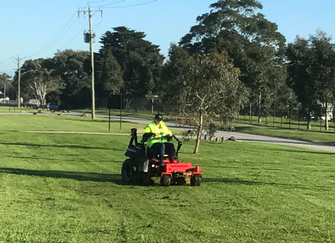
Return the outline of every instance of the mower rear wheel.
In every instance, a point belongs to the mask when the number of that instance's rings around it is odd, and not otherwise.
[[[121,172],[122,181],[125,183],[129,184],[133,184],[134,180],[134,175],[135,173],[132,161],[131,159],[128,159],[123,162]]]
[[[197,174],[195,176],[194,174],[191,178],[191,185],[194,186],[200,186],[201,182],[201,175]]]
[[[163,175],[161,178],[160,183],[162,186],[166,186],[166,187],[170,186],[171,182],[171,178],[170,175]]]

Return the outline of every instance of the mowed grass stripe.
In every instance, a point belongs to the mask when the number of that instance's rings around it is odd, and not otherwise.
[[[193,154],[194,142],[184,143],[180,153],[180,160],[199,165],[204,175],[203,181],[200,187],[180,186],[166,188],[158,186],[149,187],[125,185],[121,183],[120,171],[122,162],[125,158],[124,153],[130,137],[105,134],[53,134],[28,133],[24,131],[43,130],[47,127],[43,122],[51,123],[58,122],[52,129],[62,131],[67,130],[94,132],[102,132],[106,129],[104,121],[93,121],[83,117],[70,118],[63,116],[42,117],[34,116],[33,126],[16,121],[21,117],[12,115],[4,119],[15,124],[16,129],[7,129],[0,135],[0,214],[0,241],[7,242],[333,242],[335,237],[334,216],[334,154],[328,152],[259,143],[244,143],[227,141],[223,143],[201,142],[199,154]],[[119,123],[115,123],[113,129],[117,133]],[[135,124],[128,124],[130,129]],[[1,115],[0,126],[3,120]]]

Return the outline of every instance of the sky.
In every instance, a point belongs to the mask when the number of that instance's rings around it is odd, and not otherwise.
[[[124,26],[132,30],[144,32],[147,40],[153,44],[158,45],[163,55],[167,57],[169,48],[171,43],[178,43],[183,36],[188,33],[191,27],[197,24],[196,18],[201,15],[210,12],[210,5],[217,0],[97,0],[89,2],[85,0],[28,0],[13,0],[9,1],[2,1],[1,6],[2,12],[0,50],[0,72],[13,76],[20,60],[20,67],[27,59],[52,58],[57,51],[62,51],[66,49],[89,51],[89,43],[84,43],[83,32],[89,30],[89,17],[82,12],[78,15],[78,10],[88,10],[88,3],[94,12],[92,19],[93,32],[97,35],[93,50],[98,53],[100,46],[99,39],[108,31],[113,31],[112,27]],[[335,30],[335,0],[258,0],[264,7],[260,11],[269,21],[277,24],[279,32],[284,35],[288,43],[293,43],[297,35],[307,39],[310,35],[314,35],[319,28],[329,36],[334,36]]]

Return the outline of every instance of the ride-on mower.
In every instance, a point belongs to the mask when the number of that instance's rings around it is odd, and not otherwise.
[[[191,163],[180,163],[178,160],[178,153],[183,143],[174,135],[170,138],[174,138],[178,143],[175,157],[172,163],[170,161],[167,155],[164,155],[163,164],[160,162],[158,154],[152,154],[148,149],[146,142],[153,134],[148,133],[144,135],[140,143],[138,143],[137,136],[137,129],[133,128],[131,131],[131,138],[125,154],[128,158],[123,162],[121,171],[122,181],[127,184],[137,184],[154,185],[154,181],[151,177],[160,177],[160,185],[165,186],[190,184],[193,186],[199,186],[202,179],[202,173],[199,166],[193,167]]]

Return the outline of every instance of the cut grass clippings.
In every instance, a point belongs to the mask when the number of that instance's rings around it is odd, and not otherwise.
[[[121,184],[120,172],[125,150],[129,142],[129,136],[105,134],[92,134],[106,130],[105,122],[81,117],[51,116],[0,116],[0,151],[1,155],[0,164],[0,242],[335,242],[335,218],[335,159],[333,153],[269,144],[226,141],[222,143],[208,142],[201,142],[199,154],[193,154],[194,141],[184,143],[179,156],[180,161],[199,165],[204,175],[201,187],[181,186],[162,187],[157,184],[151,187]],[[90,134],[40,133],[44,130],[63,131],[84,131]],[[112,130],[117,132],[118,124],[114,123]],[[136,124],[128,124],[123,127],[132,128]],[[26,131],[41,131],[35,133]]]

